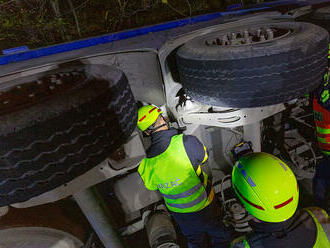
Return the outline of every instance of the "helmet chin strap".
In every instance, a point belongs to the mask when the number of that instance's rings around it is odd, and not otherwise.
[[[150,133],[153,133],[157,131],[159,129],[165,126],[169,127],[168,126],[168,124],[166,123],[164,124],[163,124],[159,126],[158,126],[150,131],[152,132]]]
[[[165,126],[167,126],[168,130],[169,129],[169,125],[167,120],[162,116],[163,119],[165,123],[160,125],[156,127],[154,127],[154,124],[147,129],[150,131],[150,134],[154,133],[159,129]]]

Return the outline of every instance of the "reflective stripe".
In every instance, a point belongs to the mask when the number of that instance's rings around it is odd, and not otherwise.
[[[244,248],[242,247],[246,248],[250,248],[250,247],[247,240],[245,235],[243,236],[241,236],[235,239],[231,242],[230,248],[237,247]]]
[[[199,165],[196,171],[197,176],[200,176],[201,172],[202,172],[201,167],[200,165]]]
[[[250,176],[249,178],[248,176],[248,182],[252,187],[256,187],[256,185]]]
[[[326,144],[326,143],[330,143],[330,137],[325,137],[327,138],[319,137],[318,135],[317,140],[320,142]]]
[[[146,115],[145,115],[138,121],[140,122],[146,118]]]
[[[275,209],[277,209],[281,208],[285,206],[291,202],[293,201],[293,197],[291,197],[291,198],[284,202],[278,205],[274,206]]]
[[[184,192],[179,194],[171,195],[163,194],[162,192],[162,195],[168,199],[178,199],[188,197],[195,193],[196,192],[202,187],[201,183],[200,183],[196,185],[190,189]]]
[[[157,110],[157,107],[152,108],[150,111],[149,109],[149,113],[153,112],[156,108]]]
[[[256,208],[262,210],[266,210],[261,206],[257,205],[251,202],[242,195],[239,190],[235,187],[234,188],[234,189],[243,200],[252,206]]]
[[[250,247],[247,240],[245,238],[244,242],[243,240],[245,248],[250,248]]]
[[[326,143],[318,142],[319,147],[323,150],[327,150],[330,151],[330,143]]]
[[[285,171],[287,171],[287,170],[286,166],[282,163],[280,161],[280,164]]]
[[[205,207],[209,205],[213,200],[214,196],[214,188],[212,187],[211,191],[208,196],[207,201],[205,205]]]
[[[317,135],[321,138],[330,138],[330,134],[325,134],[317,133]]]
[[[205,146],[204,145],[205,154],[204,158],[202,162],[203,163],[205,163],[208,158],[207,150]]]
[[[328,151],[322,150],[322,154],[323,153],[326,155],[330,155],[330,151]]]
[[[203,192],[199,197],[192,201],[188,203],[179,204],[171,203],[166,202],[168,206],[182,209],[189,208],[194,206],[201,202],[207,198],[207,195],[204,189]]]
[[[203,174],[204,179],[203,184],[206,189],[208,182],[208,175],[206,173],[202,172]]]
[[[316,128],[318,133],[325,134],[330,134],[330,129],[326,128],[322,128],[318,126]]]

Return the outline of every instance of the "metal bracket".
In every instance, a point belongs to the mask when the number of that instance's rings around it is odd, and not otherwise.
[[[252,124],[260,121],[275,114],[284,110],[285,108],[283,103],[279,104],[261,107],[253,108],[234,109],[226,108],[218,108],[219,110],[211,112],[209,111],[209,107],[205,109],[205,108],[195,111],[184,112],[178,113],[182,115],[179,115],[178,120],[179,126],[185,126],[191,124],[196,124],[212,126],[230,128]]]

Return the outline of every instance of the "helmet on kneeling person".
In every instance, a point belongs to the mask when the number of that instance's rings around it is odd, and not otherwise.
[[[299,196],[299,190],[296,178],[290,168],[282,161],[273,155],[265,153],[251,153],[240,158],[235,165],[232,174],[232,184],[236,194],[248,212],[257,219],[267,222],[280,222],[288,220],[295,212],[297,208]]]

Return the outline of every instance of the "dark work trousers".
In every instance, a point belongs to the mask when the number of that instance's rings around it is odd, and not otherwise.
[[[198,248],[205,247],[203,241],[206,234],[211,238],[212,243],[212,247],[217,248],[228,248],[230,244],[231,236],[231,231],[223,226],[221,221],[220,210],[220,203],[219,205],[215,198],[212,203],[208,206],[200,211],[191,213],[179,213],[171,212],[173,217],[179,226],[182,232],[187,239],[189,248]]]
[[[324,155],[324,157],[319,163],[316,169],[316,171],[315,175],[313,179],[313,192],[316,202],[317,206],[327,210],[328,211],[329,211],[329,207],[326,201],[326,198],[330,192],[328,192],[330,188],[330,159],[328,156]]]

